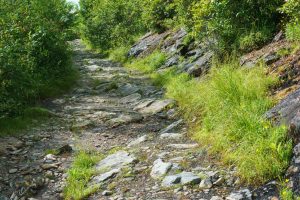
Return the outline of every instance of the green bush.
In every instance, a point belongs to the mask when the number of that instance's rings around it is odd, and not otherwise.
[[[296,41],[300,41],[300,2],[297,0],[288,0],[290,1],[286,1],[286,2],[280,10],[285,13],[288,17],[289,19],[289,23],[287,23],[286,28],[286,35],[289,40],[293,41],[298,40]]]
[[[173,20],[176,15],[176,10],[174,0],[154,0],[152,1],[145,1],[144,6],[143,17],[145,21],[148,26],[148,28],[154,30],[158,32],[162,32],[172,27]]]
[[[272,36],[270,33],[275,33],[277,25],[280,21],[280,15],[277,9],[283,4],[283,0],[275,0],[265,1],[255,0],[241,1],[237,2],[233,0],[218,0],[214,1],[206,0],[200,0],[192,7],[193,19],[193,33],[195,37],[211,37],[217,39],[218,43],[219,49],[229,50],[229,51],[235,48],[239,48],[239,43],[240,37],[247,37],[248,33],[252,38],[253,30],[259,33],[262,29],[264,33],[268,33],[266,37],[260,37],[264,40],[254,41],[256,40],[251,41],[255,46],[260,45],[265,42]],[[251,46],[246,50],[251,50]]]
[[[28,1],[16,0],[9,3],[0,2],[0,27],[1,25],[0,34],[0,116],[19,114],[23,109],[27,105],[34,102],[40,95],[44,88],[50,85],[55,81],[67,75],[70,71],[70,64],[68,46],[66,40],[68,36],[67,30],[69,29],[73,22],[72,14],[70,13],[72,6],[67,4],[65,0],[52,0],[46,1],[32,0]]]
[[[90,47],[99,49],[103,51],[108,50],[114,47],[122,46],[126,46],[132,43],[135,36],[139,34],[144,31],[144,27],[141,16],[141,0],[113,0],[115,1],[107,0],[80,0],[81,31],[81,34],[84,40],[88,43]]]

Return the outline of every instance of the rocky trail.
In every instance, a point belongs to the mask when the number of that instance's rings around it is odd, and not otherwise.
[[[92,178],[91,183],[99,183],[103,184],[100,190],[93,194],[88,199],[195,199],[227,200],[250,199],[277,199],[277,192],[274,181],[258,189],[242,187],[238,178],[234,176],[235,168],[220,168],[215,163],[215,159],[207,154],[206,150],[202,148],[188,137],[188,130],[176,109],[175,101],[163,98],[164,90],[153,86],[148,78],[134,72],[129,72],[119,64],[100,58],[96,55],[87,51],[79,41],[74,41],[74,63],[80,70],[81,78],[75,89],[70,93],[58,99],[46,103],[48,109],[57,115],[38,127],[16,137],[8,137],[0,139],[0,200],[10,199],[14,200],[23,199],[63,199],[63,193],[67,172],[77,151],[82,150],[100,152],[106,156],[94,167],[100,172]]]

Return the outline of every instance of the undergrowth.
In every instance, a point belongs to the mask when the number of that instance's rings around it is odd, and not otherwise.
[[[166,60],[166,55],[160,52],[156,51],[157,52],[154,52],[148,56],[144,58],[139,58],[134,60],[126,65],[127,68],[133,70],[138,70],[144,73],[151,73],[153,72],[164,64]]]
[[[38,107],[30,107],[32,108],[27,108],[22,115],[14,118],[0,118],[0,137],[1,137],[9,135],[15,135],[21,131],[33,126],[40,124],[42,121],[48,119],[53,116],[53,113],[52,113],[48,110],[44,108]]]
[[[219,155],[224,164],[233,165],[237,166],[237,172],[243,181],[249,184],[258,184],[263,183],[271,179],[280,177],[288,165],[291,154],[292,143],[287,137],[287,131],[285,126],[272,126],[271,122],[264,118],[264,113],[273,106],[273,101],[268,95],[268,91],[269,87],[277,82],[276,78],[265,74],[264,66],[257,66],[252,69],[241,68],[236,60],[223,64],[216,64],[208,75],[199,80],[191,79],[188,75],[183,73],[179,74],[173,69],[168,70],[163,73],[153,73],[157,66],[148,60],[154,56],[152,55],[142,60],[134,61],[134,69],[138,69],[149,74],[152,78],[155,84],[162,85],[166,90],[166,96],[176,100],[182,113],[190,124],[194,133],[192,137],[204,146],[208,147],[212,154]]]
[[[91,178],[96,172],[95,168],[94,167],[96,163],[100,160],[101,160],[102,156],[97,154],[93,154],[82,151],[76,155],[73,163],[71,167],[68,171],[67,185],[66,186],[64,191],[64,195],[66,200],[79,200],[89,196],[90,195],[95,192],[99,189],[100,185],[88,185],[89,182]]]

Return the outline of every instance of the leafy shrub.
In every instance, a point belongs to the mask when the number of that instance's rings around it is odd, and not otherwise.
[[[288,17],[290,22],[286,25],[286,35],[289,40],[300,40],[300,2],[297,0],[288,0],[290,1],[286,1],[286,2],[281,9],[281,11],[285,13]]]
[[[81,27],[81,32],[83,37],[88,44],[93,48],[97,48],[104,51],[111,49],[111,48],[124,45],[125,46],[132,43],[135,35],[139,34],[144,28],[141,18],[141,0],[95,0],[97,1],[89,0],[81,0],[80,3]]]
[[[0,23],[1,28],[0,31],[0,116],[19,114],[27,104],[34,103],[35,99],[39,97],[44,88],[68,74],[71,70],[70,65],[68,46],[66,42],[67,35],[67,31],[72,24],[72,19],[70,11],[73,8],[63,0],[50,0],[46,2],[37,0],[24,1],[20,0],[16,0],[9,3],[0,3],[1,14]]]
[[[235,48],[239,48],[239,43],[238,42],[241,36],[245,38],[250,32],[250,38],[253,30],[257,30],[254,32],[260,32],[260,30],[269,30],[263,32],[267,33],[273,33],[275,30],[280,18],[279,12],[277,10],[282,4],[281,0],[262,1],[258,0],[241,1],[237,2],[230,0],[218,0],[214,1],[206,0],[200,0],[192,6],[193,20],[192,19],[194,36],[202,38],[208,36],[217,39],[219,48],[226,50],[231,50]],[[262,45],[260,43],[266,41],[266,37],[261,37],[263,40],[256,41],[252,39],[251,43]],[[271,36],[268,34],[268,35],[267,40]]]
[[[145,20],[149,28],[158,32],[162,32],[166,30],[171,27],[173,27],[171,25],[173,22],[173,20],[176,15],[176,10],[174,2],[174,0],[155,0],[151,1],[145,1],[144,6],[143,17]]]

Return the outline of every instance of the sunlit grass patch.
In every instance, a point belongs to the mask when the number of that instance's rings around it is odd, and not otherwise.
[[[181,109],[188,118],[199,117],[196,122],[197,126],[195,130],[194,138],[204,145],[210,148],[211,153],[219,154],[224,163],[237,165],[238,173],[244,182],[255,184],[256,183],[262,183],[270,179],[279,177],[288,165],[291,153],[291,143],[287,138],[285,126],[273,127],[271,123],[264,118],[264,114],[273,104],[272,99],[268,97],[268,87],[276,82],[276,78],[266,75],[263,67],[257,67],[253,69],[241,69],[237,63],[232,63],[215,66],[207,76],[202,81],[191,80],[189,81],[181,80],[181,75],[177,76],[166,84],[167,92],[167,96],[176,99]]]
[[[90,195],[95,192],[99,189],[101,185],[90,185],[88,184],[91,178],[96,172],[95,167],[94,169],[95,164],[103,157],[101,155],[89,153],[81,151],[76,155],[73,163],[71,167],[68,171],[67,185],[66,186],[64,192],[65,199],[70,200],[79,200],[84,198]]]
[[[160,52],[157,51],[144,58],[139,58],[134,60],[130,62],[126,65],[127,68],[133,70],[138,70],[144,73],[149,73],[153,72],[160,67],[166,62],[166,55]]]

